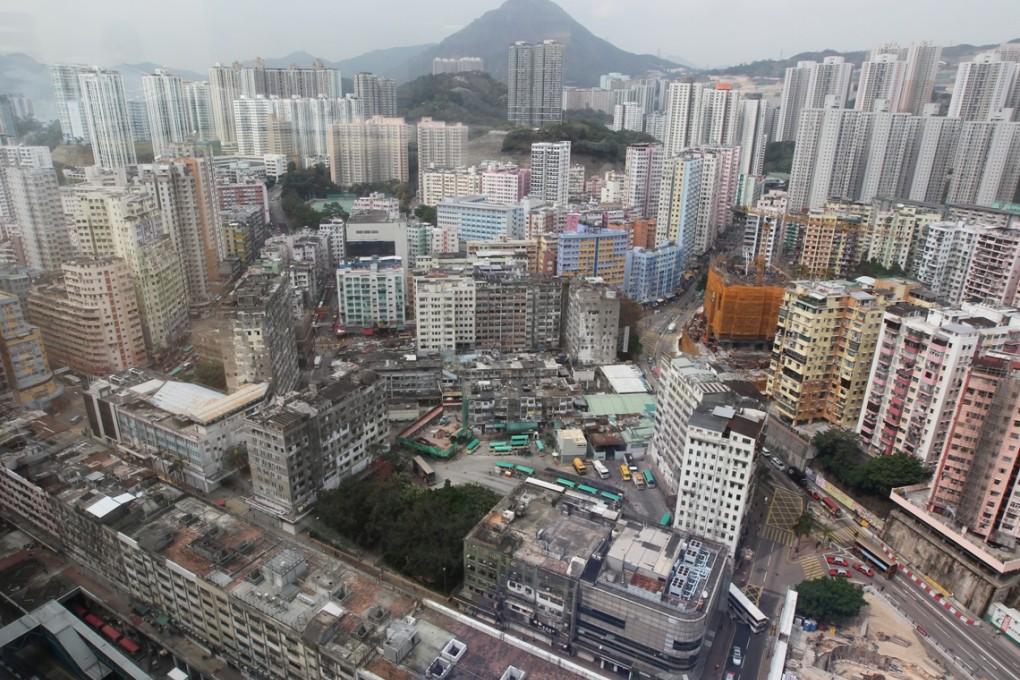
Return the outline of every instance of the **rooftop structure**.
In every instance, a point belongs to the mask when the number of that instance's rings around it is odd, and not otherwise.
[[[718,545],[673,530],[620,520],[617,510],[589,496],[530,478],[520,485],[471,531],[465,541],[465,587],[462,594],[482,617],[494,619],[511,630],[527,631],[556,644],[574,644],[612,667],[655,675],[692,669],[698,661],[708,616],[719,594],[724,562]],[[606,622],[614,626],[612,635],[605,630]]]

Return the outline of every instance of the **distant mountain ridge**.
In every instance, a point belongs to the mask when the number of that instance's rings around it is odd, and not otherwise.
[[[599,76],[610,71],[638,74],[653,70],[670,70],[679,67],[675,63],[650,55],[639,55],[627,52],[594,35],[551,0],[507,0],[502,6],[487,12],[438,44],[407,60],[404,65],[386,73],[400,83],[431,72],[432,58],[474,56],[483,58],[485,71],[504,82],[507,76],[508,47],[517,41],[539,42],[549,38],[565,43],[564,70],[564,85],[597,86]]]
[[[785,59],[765,59],[722,68],[704,70],[707,75],[719,75],[726,76],[745,75],[753,77],[783,77],[786,68],[796,66],[798,61],[819,61],[829,56],[842,56],[847,61],[859,67],[867,57],[869,50],[841,51],[826,49],[827,50],[802,52]],[[999,48],[1000,43],[980,45],[962,44],[942,47],[942,59],[948,67],[954,67],[961,62],[969,60],[978,54]],[[1008,43],[1018,43],[1020,39],[1014,39]]]

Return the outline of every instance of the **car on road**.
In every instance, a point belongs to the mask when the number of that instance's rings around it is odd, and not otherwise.
[[[725,680],[736,680],[736,676],[735,672],[731,671],[727,671],[725,676]]]
[[[873,577],[875,573],[874,570],[860,563],[854,562],[852,568],[860,573],[865,575],[869,577]]]
[[[841,568],[836,568],[828,570],[830,577],[840,577],[849,579],[851,576],[850,572],[845,569]]]
[[[771,453],[769,449],[765,447],[763,447],[761,451],[761,455],[766,459],[770,459],[771,457]]]
[[[732,651],[731,658],[733,665],[740,666],[742,662],[742,649],[738,646],[734,646]]]
[[[813,490],[808,490],[808,493],[811,498],[817,501],[821,501],[821,495],[816,491],[812,489]]]
[[[848,567],[849,565],[848,561],[844,558],[839,556],[831,555],[826,555],[825,559],[828,564],[837,566],[842,567]]]
[[[772,463],[772,465],[781,471],[785,470],[786,466],[783,462],[776,457],[773,457],[768,460]]]

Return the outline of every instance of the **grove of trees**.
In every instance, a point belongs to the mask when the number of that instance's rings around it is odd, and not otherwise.
[[[571,141],[571,154],[586,155],[595,159],[605,160],[622,165],[626,161],[626,146],[637,143],[656,141],[653,137],[644,133],[626,130],[614,131],[599,123],[576,120],[569,120],[563,123],[547,125],[537,129],[527,128],[516,128],[505,136],[502,147],[503,152],[529,152],[533,142],[548,142]]]
[[[368,479],[348,478],[336,489],[319,494],[315,513],[325,525],[366,550],[378,553],[390,567],[432,589],[451,591],[463,580],[463,540],[470,530],[500,500],[498,495],[482,486],[473,484],[427,489],[416,486],[405,473],[376,474]]]
[[[914,484],[922,481],[929,475],[919,458],[905,454],[898,454],[870,457],[862,450],[854,433],[845,430],[831,429],[814,436],[812,443],[818,451],[816,465],[856,492],[887,498],[892,488]]]
[[[832,624],[839,624],[857,615],[866,603],[862,589],[849,579],[843,578],[824,577],[816,579],[802,581],[795,587],[798,594],[797,611],[805,616]]]

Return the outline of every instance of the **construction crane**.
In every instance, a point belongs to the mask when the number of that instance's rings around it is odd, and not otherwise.
[[[766,263],[764,255],[760,254],[754,258],[755,280],[755,286],[762,286],[765,284],[766,274]]]

